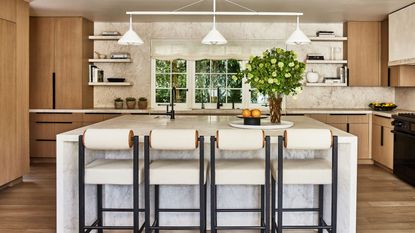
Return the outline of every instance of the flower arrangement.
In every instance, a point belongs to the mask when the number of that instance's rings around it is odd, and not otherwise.
[[[268,99],[270,108],[271,122],[274,123],[281,123],[281,109],[282,97],[285,95],[289,95],[293,96],[298,94],[302,89],[302,82],[306,64],[297,60],[297,54],[293,51],[289,51],[279,48],[274,48],[264,51],[261,56],[255,56],[250,58],[244,70],[234,76],[233,79],[241,79],[246,77],[246,83],[250,84],[251,88],[255,88],[262,94],[268,96]]]

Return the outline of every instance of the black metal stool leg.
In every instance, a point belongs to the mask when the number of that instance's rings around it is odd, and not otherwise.
[[[205,201],[206,203],[205,196],[205,192],[204,190],[205,186],[204,184],[200,184],[200,206],[199,210],[200,214],[200,232],[203,233],[205,230],[205,223],[206,219],[205,214]]]
[[[211,191],[211,233],[215,233],[217,232],[216,229],[217,224],[216,219],[216,194],[215,175],[215,148],[216,150],[215,144],[215,140],[216,140],[214,136],[211,136],[210,140],[211,144],[210,142],[211,162]]]
[[[160,196],[159,198],[160,186],[158,185],[156,185],[154,186],[155,190],[155,198],[154,202],[155,214],[154,219],[156,228],[157,227],[159,226],[159,206]],[[155,233],[158,233],[159,231],[158,229],[154,229]]]
[[[323,226],[324,208],[324,185],[319,185],[319,191],[318,210],[319,208],[318,215],[318,224],[319,226]],[[323,229],[318,229],[318,233],[322,233],[323,231]]]
[[[278,233],[282,233],[283,223],[283,137],[279,136],[281,137],[278,137],[278,179],[277,187],[278,185],[277,192],[277,198],[278,196],[277,205],[278,214],[277,219],[278,217],[277,224],[277,231]]]
[[[264,185],[261,185],[260,189],[260,193],[261,211],[260,224],[263,228],[265,225],[265,208],[264,191]],[[261,230],[262,233],[266,232],[265,231],[265,229]]]
[[[102,186],[103,185],[99,184],[97,186],[97,226],[103,226],[103,214],[102,210],[103,206],[102,195]],[[103,233],[103,230],[99,228],[98,233]]]
[[[79,185],[79,232],[82,233],[84,232],[85,222],[85,175],[84,177],[85,171],[85,149],[83,143],[83,137],[81,134],[79,137],[79,154],[78,169],[79,181],[78,179]]]
[[[144,175],[145,195],[145,233],[149,233],[151,232],[150,225],[150,188],[149,169],[149,136],[145,136],[144,141],[144,169],[145,175]]]
[[[331,217],[331,227],[332,225],[331,233],[337,233],[337,196],[338,176],[338,137],[334,135],[333,139],[332,156],[332,195],[331,212],[332,210]]]
[[[266,140],[265,149],[266,150],[265,157],[265,183],[265,214],[266,219],[265,222],[265,233],[269,233],[270,229],[270,215],[269,217],[270,211],[270,163],[270,155],[271,151],[270,142],[270,137],[266,135],[265,142]]]
[[[271,180],[272,184],[271,199],[272,200],[271,209],[272,223],[271,229],[273,230],[270,232],[275,233],[276,229],[275,227],[276,223],[276,189],[276,182],[274,178],[272,176]]]

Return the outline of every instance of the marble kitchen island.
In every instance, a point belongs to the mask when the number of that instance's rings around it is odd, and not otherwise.
[[[216,135],[216,129],[231,128],[227,123],[238,119],[228,116],[176,116],[175,121],[163,116],[152,116],[127,115],[57,135],[57,233],[73,233],[78,232],[78,137],[86,128],[124,128],[133,129],[135,134],[140,136],[140,157],[143,157],[143,136],[148,134],[152,128],[189,128],[199,130],[199,134],[205,137],[205,142],[209,143],[208,137]],[[357,137],[307,117],[301,116],[287,116],[282,119],[295,122],[294,128],[330,128],[339,138],[338,222],[338,233],[356,233],[356,211],[357,147]],[[218,207],[229,208],[244,208],[257,207],[259,203],[259,191],[258,187],[238,186],[218,188]],[[161,188],[160,194],[160,206],[168,208],[187,208],[198,207],[198,187],[186,186],[169,186]],[[287,185],[284,191],[284,207],[307,207],[316,206],[318,188],[307,185]],[[104,207],[132,207],[132,188],[127,186],[113,186],[104,187]],[[260,217],[255,213],[228,213],[218,215],[218,224],[253,225],[258,223]],[[198,214],[184,213],[161,213],[160,225],[198,225]],[[95,186],[86,185],[86,223],[90,224],[95,218],[95,209],[96,197]],[[318,215],[310,213],[285,213],[284,218],[284,224],[312,224]],[[284,153],[284,158],[305,158],[322,157],[330,159],[331,151],[288,151]],[[108,152],[86,150],[86,157],[87,162],[97,158],[129,158],[131,153],[114,151]],[[132,215],[125,213],[110,213],[104,215],[104,224],[122,224],[126,225],[132,223]],[[240,153],[230,152],[217,154],[217,159],[248,158],[263,158],[263,151],[259,151],[252,153]],[[197,158],[198,153],[158,152],[152,152],[151,159],[166,158]],[[264,132],[271,137],[271,159],[277,159],[277,137],[283,134],[283,130],[270,130]],[[326,221],[330,224],[330,185],[325,190],[325,209]],[[140,208],[144,206],[143,194],[144,187],[140,184]],[[205,145],[205,159],[210,157],[209,146]],[[210,196],[208,194],[208,227],[210,223],[209,215]],[[140,215],[140,224],[143,224],[144,216]]]

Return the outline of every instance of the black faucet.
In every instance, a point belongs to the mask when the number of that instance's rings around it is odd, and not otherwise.
[[[221,88],[217,87],[217,109],[220,109],[221,106],[223,106],[223,103],[220,102],[220,89]]]
[[[175,112],[174,108],[176,96],[176,87],[172,87],[171,94],[171,101],[170,103],[171,107],[171,111],[169,112],[170,116],[170,119],[175,119]]]

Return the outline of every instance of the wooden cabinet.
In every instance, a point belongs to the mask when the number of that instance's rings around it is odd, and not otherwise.
[[[373,160],[377,163],[393,171],[393,147],[394,137],[392,132],[393,128],[391,125],[391,118],[382,117],[378,116],[373,116],[372,137],[372,148]]]
[[[28,85],[28,65],[25,59],[28,54],[27,46],[28,36],[28,27],[27,23],[28,17],[28,3],[22,0],[4,1],[0,1],[1,8],[0,11],[0,110],[0,146],[1,150],[0,157],[0,186],[4,185],[23,176],[28,170],[29,163],[27,150],[29,137],[27,128],[28,124],[28,97],[25,92]]]
[[[88,86],[88,58],[92,57],[93,53],[93,46],[92,41],[88,40],[88,36],[93,33],[93,23],[80,17],[31,17],[30,22],[30,77],[31,81],[30,92],[30,108],[52,109],[56,108],[58,109],[89,108],[93,106],[93,88]]]
[[[415,66],[407,65],[400,65],[398,66],[393,66],[389,68],[390,72],[390,86],[397,87],[415,87]]]
[[[365,114],[346,115],[342,114],[313,114],[308,116],[315,119],[339,129],[350,133],[358,137],[358,158],[360,162],[366,162],[371,160],[370,143],[370,134],[369,115]]]
[[[30,156],[33,158],[56,158],[56,135],[60,133],[96,123],[116,117],[123,115],[121,114],[90,113],[32,113],[30,116]]]
[[[348,39],[344,44],[344,53],[345,57],[348,61],[349,73],[349,86],[380,86],[380,75],[381,53],[380,55],[381,47],[380,45],[381,41],[380,36],[381,30],[381,26],[380,22],[347,22],[344,26],[344,35],[348,37]]]

